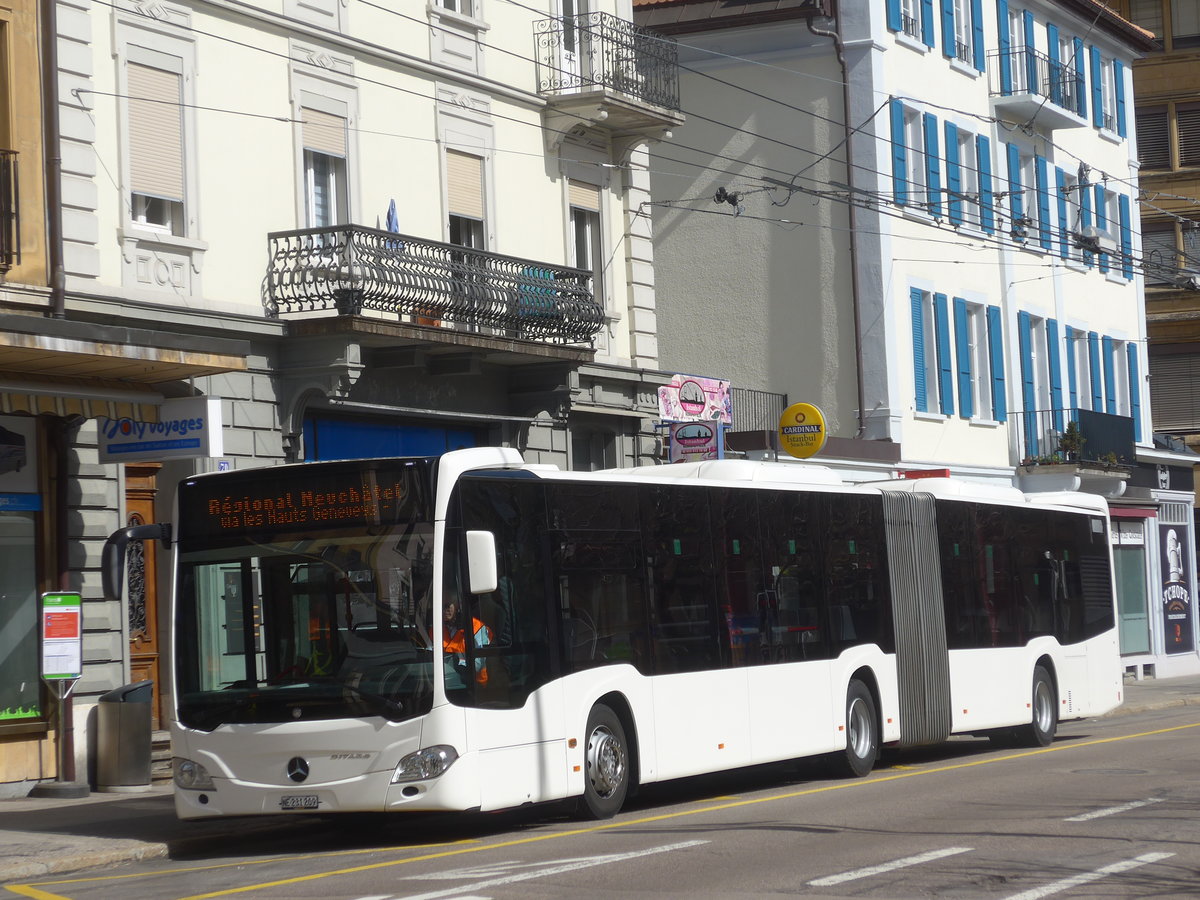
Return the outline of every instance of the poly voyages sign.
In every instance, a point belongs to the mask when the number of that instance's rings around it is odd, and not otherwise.
[[[219,397],[190,397],[164,401],[160,406],[158,422],[149,422],[128,418],[117,419],[99,418],[99,458],[102,463],[149,461],[158,461],[166,459],[217,457],[223,455],[221,401]]]

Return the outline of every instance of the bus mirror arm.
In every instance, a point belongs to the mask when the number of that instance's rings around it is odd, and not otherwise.
[[[165,548],[170,546],[172,531],[170,523],[154,523],[132,526],[118,530],[110,535],[105,544],[102,553],[102,587],[105,600],[120,600],[123,586],[126,549],[129,542],[136,540],[161,540]]]

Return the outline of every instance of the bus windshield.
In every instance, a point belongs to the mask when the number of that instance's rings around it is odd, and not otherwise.
[[[189,528],[179,547],[175,644],[178,718],[187,727],[210,731],[220,725],[377,716],[396,722],[422,715],[432,709],[434,648],[430,631],[433,537],[432,468],[425,460],[365,461],[323,468],[318,479],[277,476],[269,469],[254,470],[245,480],[196,478],[180,486],[179,515]]]

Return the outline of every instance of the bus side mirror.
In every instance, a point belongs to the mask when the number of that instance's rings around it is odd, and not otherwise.
[[[130,541],[159,539],[168,547],[171,539],[171,527],[169,523],[155,523],[128,527],[117,531],[110,535],[103,548],[101,569],[103,597],[108,600],[121,600],[124,577],[124,568],[127,546]]]
[[[469,581],[469,589],[472,594],[484,594],[496,590],[498,583],[495,538],[493,533],[489,531],[468,530],[466,534]]]

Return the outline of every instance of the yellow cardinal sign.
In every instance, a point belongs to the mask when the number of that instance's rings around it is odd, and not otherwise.
[[[811,404],[802,402],[793,404],[786,408],[780,417],[779,433],[782,449],[791,456],[802,459],[811,457],[820,451],[826,442],[827,432],[824,415],[819,408]]]

